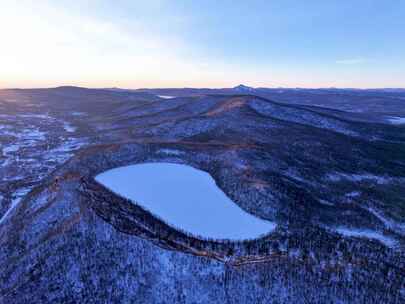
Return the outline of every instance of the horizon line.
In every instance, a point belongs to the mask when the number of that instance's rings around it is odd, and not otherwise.
[[[95,89],[93,90],[150,90],[179,89],[190,89],[205,90],[203,89],[212,90],[219,90],[234,89],[240,86],[245,86],[245,87],[257,90],[262,89],[286,89],[292,90],[296,89],[307,90],[405,90],[405,86],[403,87],[333,87],[335,86],[327,87],[309,87],[279,86],[275,87],[269,86],[262,86],[254,87],[246,85],[241,84],[231,87],[194,87],[190,86],[180,87],[139,87],[135,88],[131,87],[126,87],[108,86],[104,87],[72,85],[65,85],[63,85],[51,86],[18,87],[0,87],[0,90],[26,90],[47,89],[70,88]]]

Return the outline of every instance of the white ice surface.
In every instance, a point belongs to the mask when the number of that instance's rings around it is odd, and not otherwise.
[[[196,236],[207,238],[240,240],[245,239],[252,239],[271,232],[277,226],[272,222],[260,219],[244,211],[227,197],[217,186],[215,182],[209,174],[185,165],[162,163],[148,163],[116,168],[97,175],[96,180],[114,192],[133,201],[163,220],[168,224]]]

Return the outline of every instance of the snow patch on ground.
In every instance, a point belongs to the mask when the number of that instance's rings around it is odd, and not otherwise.
[[[369,207],[368,206],[367,210],[376,217],[384,224],[386,228],[391,229],[398,233],[402,235],[405,235],[405,222],[403,223],[398,223],[388,218],[381,212],[373,208]]]
[[[61,118],[51,117],[49,113],[40,114],[36,113],[26,113],[13,115],[0,114],[0,187],[7,192],[10,199],[7,204],[2,206],[0,216],[1,222],[8,218],[25,194],[29,192],[34,187],[57,166],[61,164],[73,156],[75,151],[88,143],[88,138],[78,138],[74,137],[76,129],[72,122]]]
[[[338,182],[342,180],[347,180],[355,182],[358,182],[367,180],[376,182],[378,184],[386,184],[390,182],[391,178],[389,177],[379,176],[371,174],[348,174],[336,172],[335,173],[331,173],[326,175],[326,179],[327,179],[333,182]]]
[[[62,163],[68,159],[72,156],[73,156],[73,152],[79,149],[87,143],[85,140],[80,140],[73,138],[69,138],[64,142],[57,146],[52,149],[48,149],[45,159],[53,161],[57,161],[58,163]]]
[[[337,227],[334,231],[344,236],[349,237],[354,237],[371,239],[376,240],[380,242],[386,246],[391,248],[396,247],[397,243],[393,238],[389,237],[386,236],[379,232],[371,230],[363,229],[357,229],[345,227]]]
[[[3,154],[7,156],[8,155],[16,152],[23,148],[32,146],[36,144],[36,142],[43,141],[46,139],[46,132],[41,131],[36,128],[32,128],[28,129],[23,129],[18,132],[12,131],[3,131],[2,134],[3,135],[14,137],[13,143],[5,144],[2,148]]]
[[[176,98],[176,96],[162,95],[156,95],[159,97],[165,99],[169,99]]]
[[[117,168],[107,171],[96,176],[97,181],[116,193],[137,203],[173,227],[177,227],[182,230],[193,235],[211,239],[226,239],[239,240],[256,238],[273,231],[276,227],[275,223],[257,218],[243,210],[226,196],[217,186],[215,182],[209,174],[185,165],[165,163],[149,163]]]
[[[24,137],[25,135],[25,139],[40,140],[45,140],[46,138],[46,132],[43,132],[37,129],[32,129],[30,130],[25,130]]]
[[[79,117],[81,116],[85,116],[86,114],[87,113],[79,112],[72,112],[71,115]]]
[[[360,193],[362,192],[356,191],[351,191],[353,192],[346,193],[345,196],[351,198],[357,197],[362,194]]]
[[[37,119],[47,120],[51,120],[55,119],[47,114],[21,114],[19,115],[18,116],[18,117],[32,119],[32,118]]]
[[[35,128],[31,128],[27,129],[23,129],[18,131],[13,131],[7,130],[2,132],[2,136],[3,135],[14,137],[21,140],[45,140],[45,138],[46,132],[40,131],[39,129]]]
[[[70,123],[66,122],[65,122],[63,126],[65,130],[65,131],[70,133],[75,132],[77,128],[71,125]]]
[[[387,119],[391,124],[405,124],[405,117],[391,117]]]
[[[0,219],[0,224],[2,224],[6,219],[9,215],[16,207],[22,199],[31,189],[32,188],[22,188],[18,190],[13,194],[13,199],[12,199],[10,207],[8,209]]]
[[[171,149],[161,149],[157,152],[160,153],[168,155],[175,155],[177,156],[184,155],[184,152],[179,150]]]
[[[326,200],[320,199],[322,200],[319,200],[320,203],[327,206],[335,206],[335,204]]]
[[[3,148],[3,153],[7,155],[8,154],[15,152],[19,150],[20,146],[15,144],[10,144],[12,145],[9,145]]]

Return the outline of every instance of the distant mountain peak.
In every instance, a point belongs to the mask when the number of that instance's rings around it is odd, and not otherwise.
[[[253,91],[256,89],[252,87],[251,87],[241,84],[237,86],[236,85],[233,89],[235,90],[242,91]]]

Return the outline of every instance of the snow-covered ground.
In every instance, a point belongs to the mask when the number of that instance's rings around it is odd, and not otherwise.
[[[74,132],[76,131],[76,127],[72,126],[70,123],[66,122],[65,122],[63,126],[66,132]]]
[[[363,229],[357,229],[345,227],[339,227],[335,229],[335,231],[340,234],[347,237],[352,237],[365,238],[377,240],[379,241],[386,246],[391,248],[396,246],[397,242],[393,239],[380,233],[381,232],[371,230]]]
[[[274,230],[276,226],[274,223],[257,218],[247,213],[230,200],[218,187],[209,174],[185,165],[165,163],[148,163],[116,168],[97,175],[96,180],[114,192],[139,204],[173,227],[177,227],[186,232],[206,238],[239,240],[256,238]]]
[[[31,188],[24,188],[16,191],[16,193],[14,193],[12,201],[10,206],[3,216],[0,217],[0,223],[1,225],[8,216],[14,209],[22,199],[22,197],[28,193],[30,189]]]
[[[392,178],[385,176],[379,176],[368,173],[358,174],[348,174],[340,172],[333,172],[335,173],[330,173],[326,175],[326,179],[331,181],[334,182],[338,182],[342,180],[346,180],[354,182],[368,181],[372,181],[377,183],[378,184],[385,184],[389,183],[392,179]],[[351,194],[354,195],[354,193]]]
[[[178,156],[184,154],[184,152],[174,149],[162,149],[157,152],[163,154],[167,155],[171,155]]]
[[[405,117],[392,117],[388,118],[388,121],[393,124],[405,124]]]
[[[0,114],[0,191],[3,191],[3,196],[7,193],[8,199],[0,198],[0,225],[4,222],[13,211],[26,194],[34,188],[39,182],[43,178],[53,170],[68,159],[73,156],[74,152],[87,143],[87,138],[79,137],[75,136],[76,128],[72,123],[61,118],[51,116],[49,113],[45,114],[25,113],[27,114],[10,115]]]

